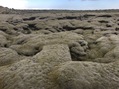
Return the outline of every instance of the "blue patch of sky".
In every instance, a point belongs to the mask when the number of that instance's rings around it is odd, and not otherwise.
[[[86,10],[101,9],[119,9],[119,0],[24,0],[22,1],[27,1],[26,8],[31,9],[37,8],[38,9],[64,9],[79,10]],[[21,1],[19,0],[18,0],[16,1]]]
[[[119,7],[118,3],[119,5],[119,0],[29,0],[28,3],[28,8],[32,8],[47,9],[68,9],[79,10],[83,10],[88,9],[86,10],[91,9],[118,9]]]

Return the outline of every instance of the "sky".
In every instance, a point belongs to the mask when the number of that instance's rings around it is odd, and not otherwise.
[[[0,0],[0,6],[1,6],[17,9],[63,9],[67,10],[65,9],[72,10],[95,10],[99,9],[97,10],[102,9],[119,9],[119,0]]]

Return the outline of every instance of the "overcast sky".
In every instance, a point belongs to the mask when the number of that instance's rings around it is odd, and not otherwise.
[[[119,0],[0,0],[0,5],[3,6],[11,8],[20,9],[67,9],[78,10],[82,10],[97,9],[119,9]]]

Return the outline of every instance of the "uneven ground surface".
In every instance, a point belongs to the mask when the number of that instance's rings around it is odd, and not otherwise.
[[[0,89],[119,89],[119,11],[89,11],[85,12],[81,11],[51,11],[47,11],[36,13],[32,11],[28,13],[24,11],[13,13],[6,14],[6,9],[8,13],[9,12],[7,7],[2,13],[1,9],[0,20]]]

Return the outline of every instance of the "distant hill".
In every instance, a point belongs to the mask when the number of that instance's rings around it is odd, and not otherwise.
[[[0,6],[0,14],[15,14],[16,10],[15,9],[11,9],[7,7]]]
[[[9,8],[0,6],[0,14],[4,13],[8,13],[9,12]]]
[[[79,12],[81,13],[84,12],[82,13],[87,12],[85,13],[90,12],[88,13],[93,12],[98,12],[96,13],[105,12],[103,13],[107,12],[105,13],[112,12],[118,12],[119,10],[119,9],[112,9],[98,10],[70,10],[56,9],[52,9],[48,10],[47,9],[45,10],[46,9],[42,10],[38,9],[40,10],[36,9],[15,9],[6,7],[0,6],[0,14],[22,14],[35,13],[61,13],[65,12],[66,13],[71,13],[71,12],[75,13],[73,12],[78,13],[76,12],[80,13]]]

